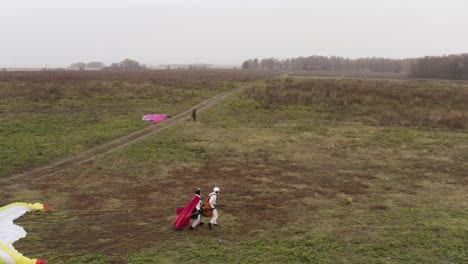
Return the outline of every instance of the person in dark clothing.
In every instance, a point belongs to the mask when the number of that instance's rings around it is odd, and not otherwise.
[[[195,120],[196,122],[197,114],[197,110],[194,108],[193,108],[191,116],[194,122]]]
[[[202,224],[201,221],[201,215],[202,204],[201,193],[201,189],[199,188],[195,191],[195,195],[197,195],[200,199],[196,206],[193,210],[192,215],[191,214],[192,223],[189,228],[190,230],[194,230],[194,229],[198,224]]]

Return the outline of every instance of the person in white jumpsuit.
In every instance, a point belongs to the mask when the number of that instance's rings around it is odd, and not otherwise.
[[[214,226],[218,226],[217,219],[218,219],[217,206],[217,198],[220,191],[219,187],[214,187],[213,192],[209,194],[210,199],[209,200],[210,207],[213,208],[213,215],[208,225],[208,228],[211,229],[213,225]]]

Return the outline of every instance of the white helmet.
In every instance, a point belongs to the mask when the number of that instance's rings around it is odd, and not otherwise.
[[[214,187],[213,190],[213,192],[220,192],[220,191],[219,187]]]

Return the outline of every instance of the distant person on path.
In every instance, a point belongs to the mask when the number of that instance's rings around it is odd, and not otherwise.
[[[191,116],[194,122],[195,121],[196,121],[197,116],[197,112],[196,108],[193,108]]]
[[[199,223],[201,218],[200,213],[202,199],[201,201],[201,190],[199,187],[195,192],[195,194],[192,199],[187,205],[187,206],[183,208],[179,208],[176,210],[177,216],[178,217],[174,220],[173,225],[176,229],[181,229],[189,225],[190,223],[190,219],[195,219],[190,227],[193,230],[195,226]]]
[[[217,219],[218,219],[217,206],[217,199],[220,192],[220,191],[219,187],[214,187],[213,190],[213,192],[209,194],[209,206],[212,208],[213,212],[212,217],[208,225],[208,228],[211,229],[213,225],[214,226],[218,226]]]

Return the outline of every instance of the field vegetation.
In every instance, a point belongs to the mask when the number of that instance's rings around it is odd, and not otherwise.
[[[175,96],[193,92],[195,96],[182,97],[180,106],[168,96],[161,100],[170,109],[189,108],[193,98],[201,98],[243,83],[246,87],[200,115],[196,123],[188,121],[92,162],[70,168],[28,188],[2,192],[0,197],[4,202],[40,200],[57,208],[54,213],[29,215],[19,221],[28,231],[28,237],[18,242],[16,247],[29,256],[39,254],[52,263],[358,263],[461,263],[466,261],[468,239],[467,180],[466,176],[468,139],[467,118],[468,86],[463,83],[428,81],[404,81],[333,79],[299,80],[288,78],[271,79],[260,81],[229,81],[183,92],[174,85],[169,88]],[[171,226],[175,208],[183,206],[190,199],[195,188],[200,187],[205,196],[214,185],[221,187],[219,227],[209,231],[204,225],[195,230],[174,231]],[[118,107],[108,108],[109,115],[121,111],[138,113],[132,99],[121,94],[129,90],[119,88],[116,92],[121,99]],[[126,81],[120,80],[106,87],[111,90],[125,85]],[[142,97],[141,110],[153,104]],[[53,115],[52,107],[44,115]],[[5,144],[14,144],[9,137]],[[94,123],[102,126],[103,119]],[[82,131],[82,125],[74,130]],[[63,127],[73,124],[64,122]],[[79,107],[78,113],[86,111]]]
[[[358,79],[347,80],[319,79],[311,81],[296,82],[289,77],[284,83],[271,83],[265,87],[254,87],[246,91],[247,95],[260,103],[263,108],[272,108],[291,105],[309,106],[313,105],[322,108],[324,112],[331,114],[330,117],[339,120],[347,120],[359,121],[370,124],[388,126],[405,126],[457,128],[468,128],[468,104],[468,91],[465,85],[452,85],[446,82],[410,81],[389,81],[385,80],[373,81]]]
[[[110,71],[90,72],[8,72],[0,73],[0,152],[0,177],[6,175],[50,162],[64,156],[82,151],[148,125],[140,120],[144,114],[157,112],[174,115],[216,94],[260,77],[264,77],[268,73],[254,73],[230,71],[174,71],[144,71],[114,72]]]

